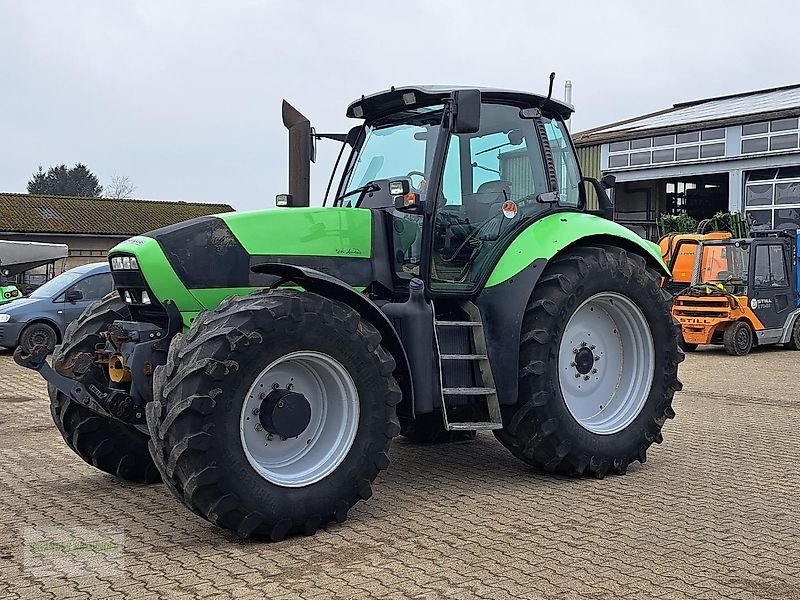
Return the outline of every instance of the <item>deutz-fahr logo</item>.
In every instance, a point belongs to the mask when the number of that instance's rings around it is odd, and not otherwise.
[[[753,310],[760,309],[771,308],[772,304],[772,299],[768,298],[761,298],[757,299],[753,297],[750,301],[750,308]]]

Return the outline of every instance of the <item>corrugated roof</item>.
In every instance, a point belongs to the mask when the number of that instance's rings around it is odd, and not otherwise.
[[[695,129],[708,126],[721,126],[736,122],[749,122],[791,114],[800,114],[800,84],[675,104],[670,108],[634,118],[598,127],[574,134],[575,141],[579,144],[597,143],[611,139],[623,139],[656,132],[662,133],[677,130]]]
[[[183,202],[138,200],[132,199],[120,200],[97,198],[0,193],[0,232],[84,234],[131,236],[200,216],[233,211],[232,207],[226,204],[212,204]]]

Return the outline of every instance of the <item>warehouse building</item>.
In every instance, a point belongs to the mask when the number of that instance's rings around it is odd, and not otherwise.
[[[676,104],[668,109],[584,131],[574,135],[584,173],[591,176],[614,174],[617,182],[613,191],[616,220],[649,239],[657,239],[659,214],[685,212],[699,221],[721,211],[741,211],[754,218],[760,228],[800,227],[800,88],[800,84]]]
[[[65,262],[59,261],[57,274],[64,270],[80,265],[104,260],[109,249],[127,238],[193,218],[218,213],[229,212],[234,209],[226,204],[155,201],[128,199],[121,200],[113,199],[4,193],[0,192],[0,239],[66,244],[69,248],[69,255]]]

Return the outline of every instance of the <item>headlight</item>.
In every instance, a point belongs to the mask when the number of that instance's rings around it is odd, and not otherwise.
[[[111,265],[112,269],[117,270],[138,270],[139,268],[138,262],[136,258],[132,256],[112,256],[111,259]]]
[[[4,323],[8,322],[11,318],[11,315],[9,314],[0,314],[0,323]]]

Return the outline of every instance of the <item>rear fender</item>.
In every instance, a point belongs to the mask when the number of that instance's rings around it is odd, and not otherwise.
[[[394,376],[402,390],[402,400],[397,412],[413,415],[414,397],[408,357],[397,332],[388,318],[367,296],[357,291],[341,280],[311,268],[293,265],[276,263],[263,263],[252,266],[253,272],[278,276],[288,282],[296,283],[306,290],[351,306],[365,319],[377,328],[382,338],[382,344],[395,359],[396,365]]]
[[[519,359],[519,349],[523,316],[532,292],[550,261],[573,248],[592,246],[616,246],[643,257],[649,266],[665,277],[671,275],[662,260],[659,246],[642,238],[618,224],[590,214],[565,212],[549,215],[531,224],[514,239],[495,266],[476,302],[481,311],[487,343],[487,348],[499,401],[503,405],[517,404]]]

